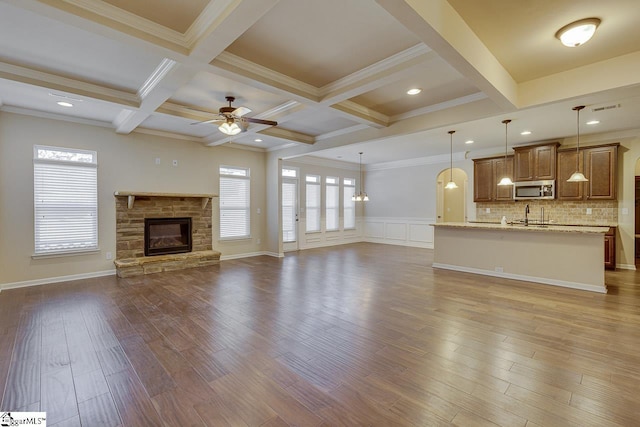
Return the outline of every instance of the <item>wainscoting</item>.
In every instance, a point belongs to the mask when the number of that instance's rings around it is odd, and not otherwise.
[[[379,217],[367,217],[364,221],[364,230],[363,241],[367,242],[388,244],[426,248],[433,248],[433,229],[429,224],[435,223],[435,219],[429,218],[409,218],[395,217],[391,218]]]
[[[324,231],[307,233],[303,231],[300,231],[299,248],[300,250],[338,245],[361,242],[363,241],[362,237],[363,233],[363,219],[356,219],[356,228],[354,229],[331,231]],[[300,230],[305,230],[306,226],[304,219],[301,219],[299,224]],[[342,226],[342,218],[341,220],[341,228]]]

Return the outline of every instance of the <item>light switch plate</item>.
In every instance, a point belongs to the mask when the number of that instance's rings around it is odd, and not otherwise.
[[[622,215],[628,215],[629,213],[629,209],[627,208],[622,208]]]
[[[490,208],[486,208],[485,212],[488,213],[490,213]]]
[[[591,215],[592,213],[592,208],[586,208],[586,213],[587,215]]]

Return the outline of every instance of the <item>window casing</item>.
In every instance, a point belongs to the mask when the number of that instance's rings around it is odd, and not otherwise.
[[[345,230],[350,229],[355,229],[355,202],[352,198],[355,194],[355,179],[349,178],[344,178],[343,181],[343,227]]]
[[[334,231],[339,230],[339,178],[335,177],[325,177],[325,217],[326,231]]]
[[[321,191],[320,177],[315,175],[306,175],[306,232],[320,232],[320,225]]]
[[[219,170],[220,176],[220,189],[219,193],[220,211],[220,240],[250,238],[250,169],[237,167],[221,166]]]
[[[34,255],[51,255],[98,250],[98,210],[97,187],[97,153],[94,151],[34,145]]]

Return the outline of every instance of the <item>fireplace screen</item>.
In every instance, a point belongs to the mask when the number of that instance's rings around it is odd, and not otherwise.
[[[172,254],[192,251],[191,225],[191,218],[145,218],[145,256],[149,256],[165,254]]]

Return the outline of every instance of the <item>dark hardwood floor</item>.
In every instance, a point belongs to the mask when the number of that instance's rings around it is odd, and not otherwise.
[[[3,291],[0,295],[0,410],[46,410],[49,426],[330,426],[351,425],[394,426],[424,425],[505,426],[631,426],[640,424],[640,273],[627,271],[607,272],[608,295],[432,269],[432,250],[370,244],[358,244],[291,253],[283,259],[261,257],[224,261],[219,266],[127,279],[109,277]]]

